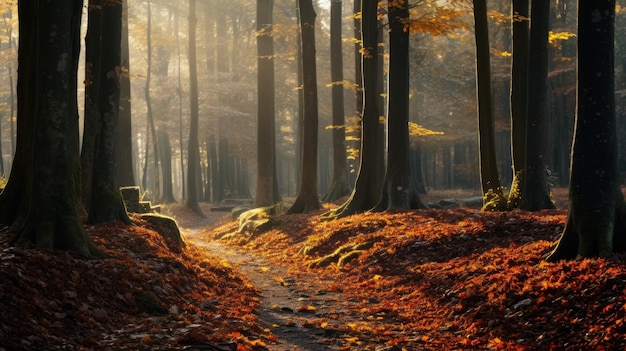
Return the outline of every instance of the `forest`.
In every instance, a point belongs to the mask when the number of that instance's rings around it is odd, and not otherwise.
[[[64,1],[0,0],[0,179],[0,350],[310,350],[611,350],[626,349],[626,206],[623,182],[626,176],[626,35],[624,0],[254,0],[72,0]]]

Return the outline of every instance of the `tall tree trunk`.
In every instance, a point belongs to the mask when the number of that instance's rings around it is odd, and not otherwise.
[[[555,249],[547,259],[553,261],[578,257],[609,256],[614,252],[626,251],[626,204],[620,189],[620,184],[617,169],[617,143],[615,109],[614,68],[614,30],[615,0],[579,0],[578,11],[578,89],[576,124],[571,161],[569,196],[570,201],[567,221],[562,236]]]
[[[82,206],[80,199],[79,176],[80,172],[77,103],[76,99],[78,58],[80,43],[80,21],[83,1],[51,1],[25,5],[22,1],[18,4],[20,35],[20,42],[18,58],[18,139],[17,152],[24,150],[33,151],[16,159],[11,177],[20,176],[15,183],[11,180],[0,197],[0,205],[4,210],[9,203],[14,209],[3,214],[3,223],[12,225],[18,232],[15,241],[19,245],[45,249],[60,249],[71,250],[85,256],[97,255],[98,251],[84,231],[79,216],[79,210]],[[35,60],[45,56],[47,60]],[[10,197],[16,195],[21,201]],[[6,192],[10,188],[18,190]],[[25,108],[27,104],[34,106]]]
[[[133,141],[131,111],[130,59],[129,54],[128,11],[129,4],[128,0],[123,4],[122,15],[121,54],[121,61],[122,67],[120,75],[120,96],[117,147],[117,176],[118,186],[132,186],[136,185],[133,161]]]
[[[529,58],[529,0],[512,0],[512,28],[513,46],[511,74],[510,108],[511,118],[511,147],[513,174],[513,180],[511,184],[507,205],[509,209],[517,208],[520,202],[524,183],[524,172],[526,165],[526,142],[527,138],[526,125],[528,106],[528,80]]]
[[[301,183],[302,144],[302,138],[304,126],[304,102],[303,81],[302,38],[300,26],[298,24],[297,35],[297,55],[296,59],[297,63],[297,81],[298,87],[297,91],[298,95],[298,106],[296,122],[295,151],[294,150],[295,158],[294,162],[295,164],[295,183],[296,189],[300,189]],[[297,23],[300,24],[300,15],[299,0],[295,0],[296,4],[296,11]]]
[[[531,11],[531,21],[529,55],[529,72],[528,80],[533,83],[528,92],[527,136],[532,137],[532,142],[526,142],[526,168],[521,202],[519,208],[524,210],[535,211],[546,209],[554,209],[555,207],[550,197],[550,192],[547,177],[547,143],[549,124],[548,78],[548,44],[550,9],[550,2],[543,0],[532,0]]]
[[[303,78],[304,108],[304,126],[302,144],[301,185],[294,204],[289,208],[288,213],[305,213],[322,208],[321,207],[317,191],[317,160],[318,138],[318,104],[316,68],[315,25],[316,14],[311,0],[299,0],[300,16],[300,28],[302,40]]]
[[[196,51],[196,0],[190,0],[189,5],[189,49],[188,59],[189,63],[190,87],[190,129],[188,145],[188,159],[187,186],[188,190],[187,197],[186,206],[204,218],[204,215],[199,207],[198,196],[199,152],[198,129],[199,110]]]
[[[333,152],[333,171],[331,183],[325,194],[322,198],[323,201],[332,202],[350,193],[350,186],[348,180],[348,171],[345,141],[346,130],[345,125],[343,69],[342,30],[342,0],[331,0],[331,69],[332,91],[332,113],[333,123],[332,130]]]
[[[278,189],[275,189],[276,182],[275,114],[275,102],[273,44],[273,39],[271,35],[273,20],[273,0],[257,0],[257,53],[258,77],[257,81],[258,93],[257,153],[257,181],[255,199],[255,206],[260,207],[272,205],[280,200],[276,196]],[[220,164],[226,160],[220,160]]]
[[[388,140],[387,163],[385,180],[380,200],[376,207],[377,210],[423,208],[427,207],[422,203],[415,187],[410,165],[409,120],[409,33],[404,27],[409,18],[408,0],[402,0],[398,2],[388,2],[389,35],[388,112],[387,120],[388,126]]]
[[[153,200],[158,201],[160,197],[159,164],[158,149],[156,134],[156,130],[152,110],[152,105],[150,92],[152,72],[152,43],[151,34],[152,30],[151,21],[151,3],[148,1],[146,36],[147,54],[146,80],[144,89],[147,111],[147,129],[146,136],[145,159],[142,183],[144,190],[148,190],[147,177],[148,173],[150,173],[154,177]],[[154,168],[152,172],[148,171],[149,159],[149,141],[152,140],[153,157],[154,163]]]
[[[88,11],[88,26],[85,41],[85,85],[84,108],[84,119],[83,138],[81,154],[81,170],[82,198],[85,208],[90,209],[93,192],[92,187],[93,168],[94,162],[96,138],[99,132],[98,129],[100,117],[99,100],[100,96],[101,64],[102,12],[102,7],[101,0],[89,0]]]
[[[184,159],[184,152],[183,129],[183,97],[182,86],[181,63],[181,58],[180,39],[178,35],[176,37],[177,59],[177,91],[178,99],[179,117],[178,121],[179,125],[179,141],[180,163],[180,167],[181,173],[180,177],[181,181],[181,187],[182,199],[185,200],[186,190]],[[179,30],[179,19],[180,15],[176,14],[175,24],[177,33]]]
[[[116,2],[104,5],[102,9],[102,23],[100,71],[100,82],[98,104],[100,110],[95,143],[92,182],[92,196],[88,212],[88,221],[92,224],[121,220],[126,223],[130,223],[124,204],[117,186],[116,175],[116,148],[120,91],[121,55],[122,3]]]
[[[474,0],[475,38],[476,42],[478,114],[480,161],[481,181],[483,197],[483,210],[500,210],[505,208],[506,204],[506,200],[503,195],[499,180],[495,150],[494,123],[491,88],[490,57],[488,23],[486,0]]]
[[[361,128],[360,164],[355,186],[348,200],[336,210],[329,213],[330,217],[342,217],[372,209],[380,199],[382,187],[382,180],[377,171],[371,171],[379,169],[379,153],[383,152],[380,148],[381,143],[379,130],[380,126],[378,103],[377,77],[378,67],[378,37],[377,14],[377,0],[363,0],[362,5],[362,18],[361,27],[363,48],[362,53],[364,100]]]
[[[355,150],[357,156],[354,160],[353,170],[356,170],[359,163],[361,127],[363,114],[364,103],[363,80],[363,59],[361,49],[363,48],[362,35],[362,17],[361,12],[362,4],[362,0],[353,0],[353,14],[354,18],[353,22],[354,30],[353,29],[355,43],[354,48],[354,57],[355,77],[354,86],[355,102],[356,106],[355,111],[356,125],[353,132],[354,136],[354,141],[352,146]],[[356,177],[351,177],[353,181]]]

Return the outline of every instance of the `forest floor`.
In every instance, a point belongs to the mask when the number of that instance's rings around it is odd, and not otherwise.
[[[318,213],[277,217],[269,227],[251,234],[237,234],[238,224],[225,212],[210,212],[208,204],[203,207],[208,218],[201,219],[180,205],[166,206],[165,213],[176,217],[189,246],[179,250],[135,217],[138,227],[115,224],[86,228],[106,257],[87,261],[62,252],[43,252],[8,246],[8,234],[0,236],[0,350],[263,350],[490,350],[626,350],[626,254],[610,258],[551,263],[542,261],[562,231],[566,216],[566,189],[553,190],[559,209],[553,211],[485,213],[473,208],[434,209],[389,213],[366,213],[331,221],[322,221]],[[473,195],[461,192],[431,192],[424,201]]]

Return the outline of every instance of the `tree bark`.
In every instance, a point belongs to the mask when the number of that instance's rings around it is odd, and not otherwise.
[[[121,54],[120,93],[117,148],[117,185],[121,187],[136,185],[133,157],[134,153],[133,148],[132,120],[131,115],[131,96],[130,73],[129,46],[128,19],[128,0],[123,4],[122,15]]]
[[[529,71],[528,81],[533,83],[528,92],[527,139],[533,142],[526,142],[526,165],[523,179],[524,185],[519,208],[523,210],[536,211],[544,209],[554,209],[555,207],[550,197],[550,192],[547,177],[547,143],[549,124],[548,77],[548,43],[550,12],[550,2],[543,0],[532,0],[529,57]]]
[[[145,155],[144,169],[142,183],[144,190],[148,190],[147,177],[148,173],[152,174],[154,178],[153,199],[154,201],[158,201],[160,197],[159,164],[158,147],[157,143],[156,130],[152,110],[152,105],[150,91],[152,72],[152,43],[151,34],[152,30],[151,25],[151,3],[148,1],[146,36],[147,55],[146,80],[144,90],[147,111],[146,115],[147,123]],[[152,172],[148,172],[149,159],[149,147],[152,146],[153,153],[154,167]],[[152,141],[152,145],[148,144],[151,139]]]
[[[257,181],[255,199],[255,206],[259,207],[270,206],[279,201],[275,187],[276,181],[275,111],[274,64],[273,39],[271,35],[273,19],[273,0],[257,0],[257,31],[258,99],[257,151]]]
[[[350,193],[350,187],[348,179],[348,171],[345,141],[346,130],[345,125],[343,70],[342,29],[342,0],[333,0],[331,3],[331,69],[332,91],[332,113],[333,123],[332,130],[333,152],[333,171],[331,184],[322,198],[323,201],[332,202]]]
[[[388,2],[389,34],[388,111],[387,122],[388,138],[387,161],[386,174],[380,201],[376,206],[376,210],[412,209],[426,207],[422,202],[415,187],[410,165],[409,118],[409,33],[404,27],[409,18],[408,1]]]
[[[511,185],[507,202],[507,208],[512,209],[517,208],[521,200],[521,194],[523,193],[524,177],[524,171],[526,163],[526,142],[527,138],[526,127],[528,104],[529,32],[529,0],[513,0],[512,5],[512,29],[513,45],[511,75],[510,108],[511,118],[511,147],[513,174],[513,179]]]
[[[490,57],[488,23],[486,0],[473,0],[474,12],[476,45],[478,112],[480,161],[481,182],[483,197],[483,210],[500,210],[506,208],[506,200],[503,195],[499,179],[495,151],[494,123],[491,88]]]
[[[83,139],[81,153],[81,171],[82,197],[85,208],[90,209],[93,192],[92,190],[93,182],[92,180],[95,151],[96,137],[99,133],[100,110],[99,107],[101,71],[102,6],[101,0],[90,0],[88,7],[88,25],[85,40],[85,85],[84,108],[84,118]]]
[[[102,27],[99,74],[100,78],[98,105],[99,110],[97,128],[92,174],[92,195],[90,205],[88,209],[88,220],[91,224],[95,224],[119,220],[129,224],[130,222],[116,182],[116,148],[120,94],[121,54],[122,4],[118,2],[108,2],[102,5]]]
[[[188,190],[187,197],[186,206],[200,216],[205,217],[199,206],[198,196],[199,152],[198,129],[199,110],[196,51],[196,0],[190,0],[189,5],[189,53],[188,58],[189,64],[190,86],[190,126],[188,146],[188,160],[187,165],[188,169],[187,176],[187,186]]]
[[[615,0],[580,0],[578,10],[578,90],[576,124],[571,161],[570,184],[569,191],[570,201],[567,222],[557,246],[547,259],[551,261],[596,256],[607,257],[613,253],[626,250],[626,204],[620,189],[620,184],[617,170],[617,143],[615,109],[614,76],[614,30]]]
[[[171,145],[169,139],[169,135],[164,131],[159,131],[158,136],[158,144],[160,148],[159,153],[161,160],[160,159],[162,174],[162,182],[163,186],[162,193],[162,201],[165,203],[175,203],[176,201],[173,193],[172,174],[172,168]]]
[[[85,232],[80,221],[79,212],[82,205],[80,198],[80,170],[78,128],[78,114],[76,96],[78,59],[80,43],[80,21],[83,1],[52,1],[26,4],[22,1],[18,5],[20,24],[20,44],[18,56],[19,73],[18,77],[18,151],[22,156],[16,160],[11,177],[21,177],[12,182],[11,178],[7,187],[0,197],[0,207],[12,206],[16,209],[3,214],[3,222],[12,226],[18,232],[14,241],[19,245],[44,249],[61,249],[74,251],[84,256],[92,256],[100,254]],[[30,150],[29,154],[22,154],[19,150]],[[10,198],[17,194],[20,201]],[[45,56],[47,60],[35,60]],[[25,108],[28,103],[33,108]]]
[[[381,143],[379,129],[381,124],[379,118],[377,81],[378,59],[377,1],[371,0],[363,0],[362,5],[362,14],[361,31],[363,47],[362,57],[364,100],[361,128],[361,141],[360,164],[355,186],[348,200],[337,209],[327,214],[328,217],[335,218],[343,217],[372,209],[380,199],[382,187],[382,180],[379,173],[379,153],[383,152],[380,148]]]
[[[317,178],[318,122],[318,104],[316,68],[315,25],[316,14],[311,0],[299,0],[300,16],[300,26],[302,41],[302,52],[304,107],[304,127],[302,137],[301,185],[297,196],[292,206],[288,209],[288,213],[305,213],[320,209],[321,205],[317,194]]]

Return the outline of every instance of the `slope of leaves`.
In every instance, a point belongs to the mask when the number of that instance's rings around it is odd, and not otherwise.
[[[360,321],[335,328],[352,331],[346,339],[345,350],[373,350],[381,344],[405,350],[427,349],[434,350],[475,349],[536,350],[626,349],[626,278],[625,255],[617,255],[610,259],[587,259],[579,261],[548,263],[543,261],[561,232],[566,218],[566,210],[534,212],[483,213],[473,209],[421,210],[392,213],[366,213],[328,222],[320,221],[316,215],[287,216],[279,219],[275,228],[249,236],[241,236],[233,242],[281,264],[289,265],[294,272],[308,271],[335,282],[329,284],[329,289],[342,292],[346,300],[361,302],[350,313]],[[310,265],[339,247],[362,243],[353,260],[341,265],[334,263],[323,269]],[[232,229],[233,223],[224,225],[212,233],[216,238]]]
[[[88,227],[87,231],[104,254],[104,258],[88,260],[76,257],[69,253],[32,250],[8,245],[9,234],[1,235],[0,257],[0,349],[15,350],[46,350],[65,349],[88,350],[171,350],[194,346],[209,349],[214,346],[224,350],[252,350],[253,345],[263,343],[254,336],[264,334],[256,325],[256,317],[253,312],[258,304],[257,291],[247,280],[222,264],[218,258],[208,257],[192,245],[180,250],[169,249],[173,244],[166,241],[139,218],[133,218],[138,225],[130,226],[118,223]]]

